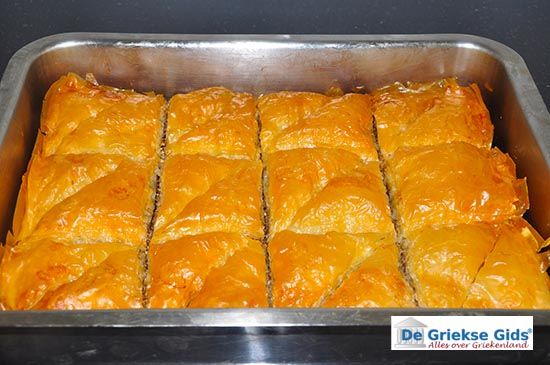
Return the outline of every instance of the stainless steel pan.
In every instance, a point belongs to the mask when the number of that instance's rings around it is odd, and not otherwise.
[[[0,167],[2,171],[0,190],[0,237],[4,237],[10,227],[18,189],[36,137],[42,100],[49,85],[61,75],[71,71],[82,74],[92,71],[100,83],[145,91],[152,90],[169,95],[208,86],[220,85],[257,94],[281,89],[324,91],[334,85],[350,91],[354,86],[364,86],[369,90],[394,81],[426,81],[448,76],[457,76],[461,82],[476,82],[481,88],[495,126],[496,145],[510,154],[517,164],[519,176],[527,176],[531,203],[527,219],[546,237],[550,235],[550,115],[521,57],[511,49],[495,41],[468,35],[344,35],[340,36],[284,35],[160,35],[71,33],[56,35],[37,40],[18,51],[9,62],[0,84]],[[245,358],[259,361],[265,358],[259,355],[278,343],[260,339],[262,335],[276,328],[274,333],[295,334],[299,337],[286,337],[286,348],[275,358],[286,362],[300,357],[282,357],[293,346],[309,343],[303,333],[324,338],[310,357],[302,358],[309,361],[331,358],[326,346],[346,346],[345,340],[352,344],[362,335],[386,334],[390,314],[423,314],[427,313],[477,315],[484,314],[534,314],[535,327],[545,329],[545,335],[537,341],[549,341],[550,311],[458,310],[403,310],[381,309],[304,310],[260,309],[256,310],[139,310],[68,312],[0,312],[0,352],[14,349],[20,334],[26,334],[21,343],[28,341],[30,333],[37,338],[46,353],[56,346],[54,341],[77,341],[78,337],[56,337],[55,333],[78,333],[78,328],[133,329],[127,336],[135,342],[143,329],[193,329],[207,332],[207,336],[236,336],[242,342],[258,334],[258,348]],[[233,359],[240,347],[222,346],[210,354],[219,353],[221,359]],[[347,334],[346,328],[359,337],[324,337],[336,329]],[[389,349],[389,343],[366,348],[382,354]],[[96,349],[109,341],[100,336],[89,345]],[[134,359],[148,359],[141,351],[147,347],[143,342]],[[39,337],[36,332],[53,329],[52,336]],[[19,349],[20,356],[33,355]],[[75,351],[74,359],[83,360]],[[356,348],[352,352],[360,355],[360,349]]]

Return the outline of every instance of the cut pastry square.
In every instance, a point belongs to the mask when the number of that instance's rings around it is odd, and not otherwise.
[[[482,149],[463,142],[440,145],[398,149],[388,163],[388,180],[395,204],[400,225],[407,232],[433,225],[449,225],[478,222],[501,222],[514,217],[519,217],[529,208],[526,179],[516,179],[515,165],[509,156],[496,149]]]
[[[119,154],[138,161],[158,159],[160,141],[162,134],[162,123],[161,119],[165,104],[163,95],[145,94],[98,85],[94,82],[87,81],[72,73],[62,77],[52,85],[46,95],[42,111],[40,132],[35,152],[44,156],[50,156],[56,154],[77,154],[88,153]]]
[[[58,241],[83,243],[90,242],[126,242],[133,245],[140,245],[144,243],[148,224],[152,213],[155,182],[155,163],[138,163],[118,155],[83,155],[55,155],[43,158],[36,156],[32,161],[28,172],[24,177],[14,221],[14,227],[17,240],[22,240],[31,236],[35,239],[44,238],[51,238]]]
[[[235,233],[214,232],[191,236],[184,236],[176,240],[159,243],[153,240],[149,253],[149,276],[148,295],[149,307],[154,308],[216,307],[267,307],[266,271],[264,253],[260,242]]]
[[[357,155],[344,150],[320,148],[307,148],[275,152],[266,156],[267,186],[267,201],[270,211],[270,230],[271,234],[287,229],[300,233],[323,234],[331,231],[351,233],[381,232],[392,231],[393,227],[386,192],[377,162],[364,163]]]
[[[229,159],[196,154],[198,155],[173,155],[168,157],[162,173],[160,201],[154,236],[154,240],[158,242],[177,239],[183,236],[218,231],[240,233],[256,239],[262,239],[263,233],[261,199],[261,184],[262,164],[258,161]]]
[[[399,268],[399,255],[397,247],[392,240],[388,240],[388,242],[378,248],[359,265],[358,268],[346,277],[338,288],[330,295],[326,299],[322,304],[323,307],[391,307],[395,308],[408,307],[415,307],[412,290],[411,290]]]
[[[5,309],[101,309],[138,308],[142,307],[142,293],[143,269],[140,257],[140,249],[124,243],[92,243],[86,244],[62,243],[47,239],[20,242],[17,246],[7,247],[0,268],[0,285],[3,289],[0,293],[0,300]]]
[[[209,273],[200,292],[189,302],[188,308],[243,308],[264,307],[268,307],[267,296],[268,298],[266,283],[266,265],[265,254],[260,242],[250,240],[248,246],[237,251],[231,256],[227,260],[223,266],[215,267]]]
[[[433,145],[458,141],[466,142],[482,148],[490,148],[493,135],[493,128],[488,111],[483,101],[478,87],[474,84],[464,87],[460,86],[455,79],[450,78],[430,83],[395,83],[377,90],[373,94],[375,119],[377,127],[378,138],[381,150],[387,156],[395,151],[398,147]]]
[[[369,95],[349,94],[339,97],[329,97],[318,94],[302,92],[282,92],[273,94],[268,94],[259,98],[258,107],[262,124],[261,141],[263,152],[271,153],[276,151],[318,147],[342,149],[356,154],[365,161],[377,161],[377,154],[372,134],[372,104]]]
[[[383,276],[391,272],[391,277],[384,277],[385,285],[395,291],[384,298],[379,289],[371,290],[368,281],[380,278],[381,273],[365,262],[379,251],[382,247],[394,245],[394,233],[346,234],[333,232],[322,235],[301,234],[289,231],[283,231],[276,234],[268,246],[271,265],[273,293],[273,306],[278,307],[317,307],[335,295],[329,304],[335,306],[349,304],[358,306],[378,303],[382,305],[386,299],[389,304],[391,294],[407,296],[409,292],[403,282],[395,285],[390,282],[396,279],[396,273],[390,267],[378,268],[384,272]],[[348,292],[350,288],[344,288],[340,291],[336,290],[342,283],[349,279],[361,285],[370,292],[358,294],[356,298],[351,298]],[[376,260],[387,261],[382,253]],[[362,273],[353,274],[357,269],[361,270],[363,264]],[[403,302],[407,302],[407,298],[402,298]],[[397,266],[397,261],[391,265]]]
[[[419,305],[423,307],[460,308],[465,300],[480,268],[493,248],[497,238],[498,230],[494,225],[482,223],[468,225],[464,224],[444,227],[426,227],[409,233],[407,237],[406,259],[407,271],[415,288],[416,296]]]
[[[463,307],[468,308],[546,309],[550,309],[550,279],[546,271],[547,267],[544,263],[542,257],[538,252],[543,244],[542,238],[522,219],[500,226],[499,236],[493,249],[485,259],[469,291]]]
[[[185,94],[177,94],[171,98],[168,115],[167,146],[168,154],[193,154],[200,153],[229,158],[250,159],[257,159],[259,155],[258,142],[258,124],[256,120],[255,98],[250,94],[234,92],[222,87],[215,87],[195,91]]]

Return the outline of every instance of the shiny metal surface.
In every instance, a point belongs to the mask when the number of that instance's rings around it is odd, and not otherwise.
[[[0,315],[0,329],[9,327],[18,328],[66,327],[75,328],[91,327],[142,328],[198,327],[207,328],[240,327],[252,328],[319,327],[348,326],[352,327],[373,326],[389,326],[391,315],[417,315],[421,316],[438,315],[469,315],[473,316],[486,315],[504,316],[509,315],[532,315],[534,326],[550,326],[548,311],[492,309],[488,310],[458,309],[451,310],[445,309],[411,308],[379,309],[279,309],[191,309],[179,310],[153,309],[84,311],[16,311],[8,312],[9,316]]]
[[[364,86],[369,90],[397,80],[425,81],[447,76],[458,76],[462,82],[478,82],[483,92],[495,125],[496,145],[512,155],[517,164],[519,176],[528,176],[531,205],[529,220],[547,238],[550,234],[550,115],[521,57],[506,46],[484,38],[462,35],[402,35],[311,36],[265,35],[161,35],[72,33],[56,35],[38,40],[24,47],[13,56],[0,83],[0,164],[3,176],[0,198],[0,237],[4,237],[10,226],[19,185],[36,137],[42,99],[49,85],[60,76],[70,71],[82,74],[93,72],[99,82],[142,91],[155,90],[169,96],[175,93],[208,86],[218,85],[259,93],[285,89],[323,91],[334,85],[349,90],[355,86]],[[0,312],[0,333],[10,328],[93,327],[115,328],[222,327],[256,328],[289,327],[358,327],[387,326],[391,314],[413,313],[470,314],[516,314],[520,312],[412,309],[406,311],[386,309],[297,310],[262,309],[258,310],[165,310],[60,312],[56,311]],[[525,311],[535,316],[535,325],[550,328],[550,311]]]

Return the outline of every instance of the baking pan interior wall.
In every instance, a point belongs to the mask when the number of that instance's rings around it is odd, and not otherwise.
[[[345,92],[362,85],[367,91],[395,81],[427,81],[456,75],[462,83],[476,82],[480,86],[495,126],[496,145],[510,154],[517,164],[519,176],[527,176],[531,203],[528,219],[546,237],[550,235],[550,161],[549,140],[550,116],[521,58],[508,48],[496,42],[477,37],[458,35],[381,36],[216,36],[89,34],[76,33],[58,35],[41,39],[25,47],[15,54],[7,68],[0,87],[0,165],[2,169],[2,181],[0,193],[0,241],[10,228],[20,182],[30,156],[38,130],[42,100],[49,85],[62,75],[70,71],[81,74],[92,72],[100,83],[144,91],[154,90],[168,97],[175,93],[211,86],[220,85],[257,94],[281,90],[305,90],[323,92],[332,87],[341,87]]]

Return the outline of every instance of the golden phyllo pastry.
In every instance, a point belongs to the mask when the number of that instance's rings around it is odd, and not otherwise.
[[[16,246],[7,246],[0,270],[1,282],[1,297],[3,306],[8,309],[90,309],[135,308],[141,307],[143,270],[138,249],[124,243],[63,243],[46,239],[19,242]]]
[[[262,167],[260,161],[256,161],[215,157],[207,155],[177,155],[173,154],[166,159],[162,175],[161,202],[159,208],[154,237],[156,241],[163,241],[180,237],[185,235],[219,231],[241,233],[257,239],[262,239],[263,229],[261,219],[261,175]]]
[[[48,90],[44,103],[39,134],[27,172],[23,178],[13,224],[14,236],[10,241],[0,267],[1,300],[4,307],[10,309],[48,308],[54,309],[137,308],[142,306],[142,284],[144,276],[143,254],[154,207],[156,170],[159,163],[164,101],[163,97],[98,85],[92,78],[85,80],[72,73],[61,78]]]
[[[69,74],[62,77],[51,86],[45,97],[41,118],[40,132],[35,153],[45,156],[60,154],[90,154],[97,153],[122,155],[135,160],[157,159],[159,143],[162,132],[161,117],[165,101],[161,95],[145,94],[98,85],[95,80],[87,81],[74,74]]]
[[[258,127],[255,117],[255,100],[250,94],[233,92],[224,88],[217,87],[174,96],[171,100],[168,115],[166,158],[161,176],[161,187],[157,218],[149,253],[149,270],[148,298],[149,306],[156,308],[212,307],[267,307],[267,295],[265,258],[261,242],[264,231],[262,221],[261,184],[262,167],[258,145]]]
[[[258,105],[262,124],[261,139],[265,169],[266,204],[269,215],[269,237],[268,248],[271,267],[273,305],[277,307],[361,306],[413,306],[411,291],[398,268],[398,253],[394,241],[394,232],[388,200],[382,178],[372,131],[372,113],[370,96],[350,94],[334,98],[312,93],[294,92],[282,92],[261,96]],[[380,271],[374,268],[381,260],[389,265]],[[382,277],[385,282],[375,289],[371,283]],[[351,295],[350,285],[361,294]]]
[[[277,233],[269,245],[273,283],[273,304],[277,307],[315,307],[321,305],[329,307],[347,306],[354,307],[399,306],[413,306],[412,293],[398,269],[398,260],[393,233],[381,234],[349,234],[332,232],[322,235],[300,234],[288,231]],[[375,268],[381,261],[385,263],[384,267]]]
[[[414,288],[417,304],[424,307],[458,308],[462,307],[529,308],[547,308],[550,294],[547,276],[538,253],[540,241],[520,218],[529,207],[526,180],[516,178],[515,165],[511,158],[496,148],[490,149],[493,128],[477,86],[461,87],[452,78],[429,84],[394,84],[374,92],[376,122],[379,145],[386,163],[386,176],[394,207],[397,229],[404,236],[401,241],[406,271]]]
[[[377,132],[381,150],[384,155],[391,154],[400,147],[407,147],[431,145],[456,141],[463,141],[482,148],[490,148],[493,135],[493,126],[477,85],[473,84],[466,87],[460,86],[455,79],[450,78],[430,83],[396,83],[376,90],[373,94]]]
[[[350,233],[383,232],[393,231],[393,227],[387,198],[381,176],[378,162],[364,163],[357,155],[344,150],[321,148],[305,148],[285,151],[278,151],[264,156],[268,175],[267,190],[268,205],[270,209],[270,230],[272,234],[287,229],[300,233],[321,234],[332,231]]]
[[[409,246],[407,250],[407,267],[415,288],[419,305],[427,307],[456,308],[465,307],[482,308],[550,308],[550,281],[543,265],[542,257],[537,253],[541,248],[542,240],[525,221],[521,219],[494,225],[482,223],[434,228],[425,228],[408,235]]]
[[[250,307],[265,307],[268,305],[266,288],[265,253],[259,241],[249,240],[249,244],[244,248],[238,251],[233,256],[229,257],[224,265],[213,269],[208,276],[201,291],[193,298],[189,304],[189,308],[205,308],[216,307],[221,308]]]
[[[550,309],[550,279],[546,271],[548,267],[538,252],[545,244],[542,239],[526,222],[520,220],[511,222],[500,227],[499,235],[491,251],[485,259],[471,286],[463,307],[468,308],[501,308],[518,309],[522,308],[541,309]]]
[[[160,243],[153,241],[150,248],[150,279],[149,294],[150,306],[154,308],[183,308],[189,306],[224,307],[255,307],[267,305],[265,262],[261,243],[236,233],[216,232],[190,236],[183,236],[179,239]]]
[[[262,123],[261,138],[262,149],[265,153],[302,148],[337,148],[357,154],[360,158],[366,161],[377,161],[377,154],[372,135],[372,104],[369,95],[349,94],[339,97],[330,97],[319,94],[302,92],[281,92],[273,94],[268,94],[259,98],[258,105]]]
[[[356,270],[352,272],[334,292],[322,305],[324,307],[414,307],[413,293],[410,287],[406,282],[398,266],[399,258],[398,250],[393,240],[389,240],[377,249],[360,264]]]
[[[172,96],[168,106],[162,96],[99,85],[93,78],[67,74],[54,83],[46,94],[36,143],[17,200],[12,229],[0,251],[0,308],[9,310],[52,309],[184,308],[341,307],[521,308],[550,309],[549,240],[545,242],[522,217],[529,206],[526,179],[517,178],[513,159],[492,146],[493,126],[477,85],[461,86],[452,78],[429,83],[397,83],[375,90],[372,95],[346,94],[341,96],[285,91],[258,97],[217,86]]]
[[[527,185],[525,179],[517,179],[515,173],[515,165],[509,156],[496,149],[482,149],[463,142],[413,148],[402,148],[396,151],[392,158],[388,160],[388,179],[397,210],[398,222],[406,233],[427,225],[448,225],[478,222],[502,222],[509,218],[520,217],[528,207]]]
[[[149,162],[137,163],[122,156],[94,154],[83,154],[79,155],[53,155],[45,158],[34,156],[22,183],[17,210],[23,219],[14,225],[15,234],[18,240],[29,238],[50,238],[82,243],[105,242],[114,242],[143,243],[153,208],[155,163]]]
[[[177,94],[171,98],[168,114],[168,127],[167,134],[168,154],[195,154],[199,153],[238,159],[257,160],[259,151],[257,145],[258,126],[255,117],[256,111],[254,97],[247,93],[237,93],[222,87],[214,87],[183,94]]]
[[[407,271],[412,280],[419,305],[423,307],[458,308],[462,306],[469,292],[470,287],[482,265],[494,246],[497,234],[497,227],[483,222],[469,225],[464,224],[452,226],[436,227],[426,227],[409,233],[407,237],[406,260]]]

